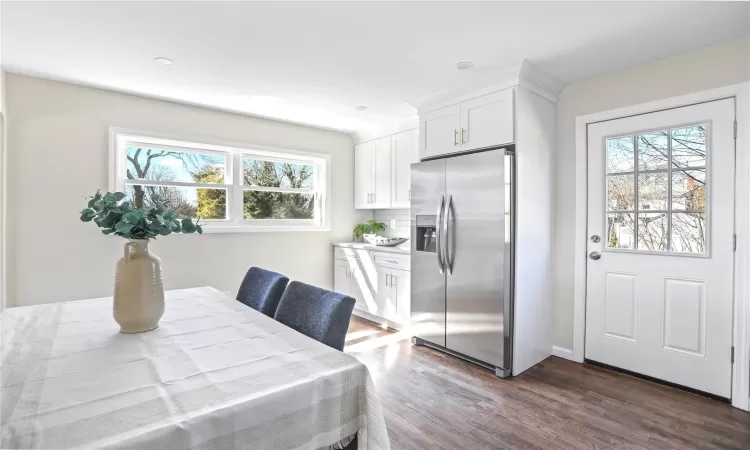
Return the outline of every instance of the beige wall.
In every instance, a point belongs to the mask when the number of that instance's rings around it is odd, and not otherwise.
[[[122,253],[124,239],[102,235],[93,224],[80,222],[77,214],[85,205],[84,197],[108,186],[108,128],[112,126],[153,131],[172,135],[205,136],[212,139],[306,150],[330,154],[332,158],[332,231],[326,232],[208,234],[159,238],[151,248],[163,261],[165,287],[169,289],[206,285],[235,292],[247,268],[254,265],[282,272],[294,279],[329,288],[332,284],[332,241],[348,239],[357,218],[353,205],[353,145],[350,136],[340,133],[216,111],[13,74],[7,74],[7,105],[10,118],[8,164],[8,263],[9,305],[24,305],[111,295],[115,263]]]
[[[558,141],[555,179],[556,193],[555,300],[556,308],[555,345],[565,348],[572,348],[573,336],[574,239],[575,235],[575,168],[577,163],[575,152],[575,118],[579,116],[720,87],[750,81],[750,37],[728,42],[605,75],[567,86],[559,97],[557,117]]]

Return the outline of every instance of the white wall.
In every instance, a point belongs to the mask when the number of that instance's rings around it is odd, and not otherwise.
[[[556,222],[555,245],[555,345],[570,349],[573,341],[573,286],[575,219],[575,118],[579,116],[744,82],[750,80],[750,38],[744,38],[619,71],[567,86],[560,95],[557,104],[557,132],[558,152],[556,157],[555,188]]]
[[[6,76],[5,71],[0,68],[0,311],[5,308],[6,302],[6,286],[4,282],[5,264],[6,237],[5,232],[5,208],[6,204],[5,199],[6,190],[5,186],[6,180],[6,159],[5,161],[7,138],[5,117],[6,107]]]
[[[115,263],[122,253],[124,239],[102,235],[93,224],[80,222],[78,213],[85,205],[85,197],[108,185],[108,128],[112,126],[154,131],[178,136],[182,133],[214,139],[299,149],[331,154],[332,160],[332,230],[327,232],[179,235],[162,238],[152,244],[152,251],[162,259],[166,289],[206,285],[235,292],[247,268],[254,265],[282,272],[291,278],[328,288],[332,286],[332,242],[351,240],[351,232],[359,216],[353,208],[353,146],[350,135],[194,107],[13,74],[7,74],[8,134],[8,271],[9,305],[24,305],[111,295]]]

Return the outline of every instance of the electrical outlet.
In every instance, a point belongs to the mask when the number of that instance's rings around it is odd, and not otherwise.
[[[394,219],[390,219],[390,221],[389,228],[394,229],[396,226],[396,220]]]

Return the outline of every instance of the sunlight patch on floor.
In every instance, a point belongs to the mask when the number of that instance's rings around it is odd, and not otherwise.
[[[381,332],[380,330],[361,330],[359,331],[348,332],[345,339],[345,342],[348,342],[362,338],[374,335]]]
[[[377,348],[391,344],[395,344],[401,341],[410,339],[411,333],[403,331],[391,334],[390,334],[374,339],[372,339],[357,343],[350,346],[346,346],[345,351],[347,353],[353,353],[370,351]]]

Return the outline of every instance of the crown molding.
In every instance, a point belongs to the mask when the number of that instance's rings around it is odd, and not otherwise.
[[[419,128],[419,116],[413,116],[403,121],[393,124],[385,125],[374,129],[360,130],[350,133],[354,144],[357,144],[385,137],[411,130]]]
[[[557,102],[557,97],[566,84],[526,59],[519,63],[509,67],[501,68],[485,69],[470,82],[450,87],[440,91],[415,99],[411,104],[421,112],[428,111],[451,105],[497,91],[518,86],[525,88],[553,102]]]

